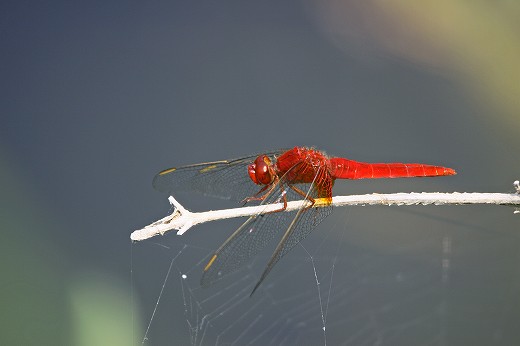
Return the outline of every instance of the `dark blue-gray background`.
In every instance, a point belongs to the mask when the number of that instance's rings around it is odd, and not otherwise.
[[[1,135],[0,139],[2,240],[0,247],[1,344],[128,344],[142,339],[171,259],[188,243],[180,270],[171,272],[175,283],[179,272],[194,267],[191,288],[198,300],[216,296],[227,284],[203,290],[196,288],[201,262],[240,222],[222,221],[194,228],[181,238],[173,234],[131,245],[129,233],[167,214],[167,197],[152,190],[151,181],[157,171],[172,166],[227,158],[296,145],[315,146],[332,154],[367,161],[404,161],[440,164],[455,168],[459,174],[451,178],[337,182],[334,194],[416,191],[508,192],[519,175],[518,150],[518,45],[517,6],[504,3],[490,9],[481,4],[461,8],[442,3],[423,8],[404,1],[392,4],[341,2],[100,2],[76,3],[8,1],[0,5],[1,45]],[[507,207],[357,208],[338,210],[303,244],[317,257],[336,259],[328,306],[346,306],[331,312],[326,321],[328,344],[452,344],[510,345],[519,342],[520,244],[517,219]],[[189,303],[204,314],[219,313],[202,343],[315,344],[324,343],[316,283],[307,254],[300,247],[281,261],[256,296],[240,302],[243,313]],[[184,295],[168,281],[148,336],[150,345],[201,343],[201,337],[191,340]],[[303,319],[272,336],[259,321],[275,308],[288,312],[287,319]],[[229,207],[231,203],[183,193],[177,197],[190,210]],[[316,310],[302,317],[292,310],[314,299]],[[283,277],[303,257],[307,271]],[[258,269],[243,283],[246,292],[255,281]],[[225,329],[239,319],[246,325],[241,330]],[[332,253],[322,249],[323,233],[331,244]],[[331,262],[325,259],[324,276],[330,281]],[[260,269],[269,255],[267,251],[258,263]],[[271,304],[256,304],[269,295]]]

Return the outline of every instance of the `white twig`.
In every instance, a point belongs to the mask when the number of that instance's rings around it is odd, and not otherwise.
[[[484,204],[504,205],[520,207],[520,183],[515,180],[514,185],[518,192],[512,194],[490,193],[409,193],[379,194],[344,196],[333,197],[332,205],[336,207],[350,205],[445,205]],[[141,241],[157,235],[163,235],[170,230],[177,230],[177,234],[181,235],[193,226],[210,221],[268,213],[283,208],[281,203],[258,206],[236,208],[203,212],[189,212],[170,195],[169,200],[174,208],[173,213],[141,229],[132,232],[131,241]],[[301,208],[302,201],[292,201],[287,204],[287,211],[292,211]],[[313,207],[321,207],[327,205],[318,199]],[[515,213],[520,212],[515,209]]]

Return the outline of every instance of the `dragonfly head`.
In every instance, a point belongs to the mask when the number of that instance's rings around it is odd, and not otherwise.
[[[261,155],[256,158],[254,162],[248,166],[248,172],[251,179],[255,184],[262,185],[267,185],[272,183],[276,175],[271,161],[267,155]]]

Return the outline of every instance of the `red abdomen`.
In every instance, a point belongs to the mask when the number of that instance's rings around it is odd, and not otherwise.
[[[331,170],[331,175],[336,179],[353,179],[376,178],[390,178],[413,177],[443,176],[456,174],[455,170],[446,167],[430,165],[414,163],[371,163],[359,162],[342,158],[330,158]]]

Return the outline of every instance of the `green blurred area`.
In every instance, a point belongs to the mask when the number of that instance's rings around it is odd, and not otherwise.
[[[49,236],[55,233],[55,229],[64,228],[63,223],[57,218],[52,203],[44,202],[41,197],[31,192],[30,185],[22,184],[26,175],[0,151],[0,177],[2,196],[0,200],[0,214],[2,237],[0,244],[0,271],[2,275],[0,286],[0,324],[2,328],[0,335],[0,345],[132,345],[134,336],[140,336],[143,332],[134,329],[133,314],[138,314],[129,293],[131,288],[108,275],[102,276],[103,268],[97,268],[95,272],[88,274],[85,268],[75,265],[75,255],[59,244],[64,244]]]
[[[68,267],[66,254],[49,239],[49,230],[55,223],[44,204],[39,203],[38,198],[25,188],[19,180],[22,176],[15,165],[7,160],[4,152],[0,152],[0,179],[2,187],[2,196],[0,203],[2,238],[0,245],[0,271],[3,277],[0,290],[1,298],[0,316],[2,328],[0,336],[0,345],[34,345],[69,344],[71,340],[69,307],[67,303],[68,290],[66,286]]]

